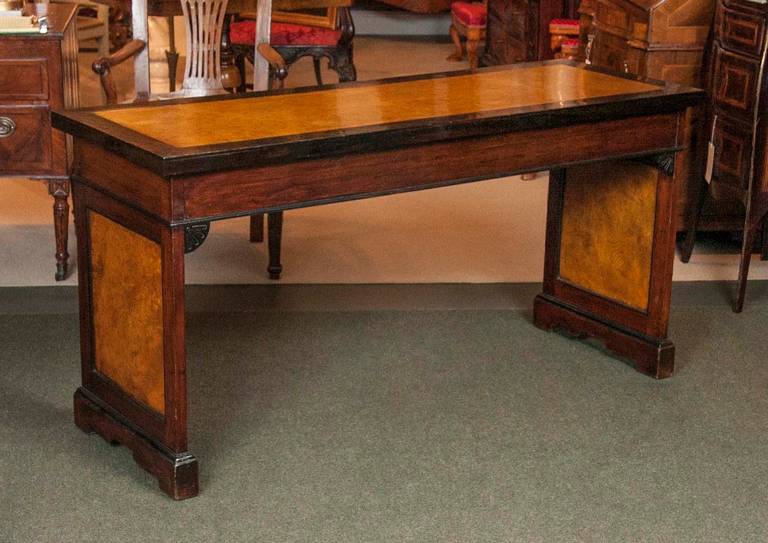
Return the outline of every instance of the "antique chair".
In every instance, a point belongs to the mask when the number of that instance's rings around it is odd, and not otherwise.
[[[313,0],[303,2],[293,2],[292,7],[303,8],[308,12],[273,10],[271,17],[270,45],[285,63],[285,70],[273,70],[271,75],[278,80],[278,85],[282,86],[289,67],[299,59],[309,55],[313,60],[315,75],[318,85],[323,85],[319,62],[324,58],[328,59],[329,67],[337,73],[340,82],[356,81],[356,70],[354,66],[352,42],[354,35],[354,26],[349,8],[352,0],[339,0],[335,2],[323,2],[323,4],[335,4],[313,11]],[[244,58],[253,61],[253,46],[256,31],[255,14],[249,13],[240,13],[240,21],[230,23],[230,39],[244,82]],[[314,14],[319,10],[323,14]],[[273,67],[278,63],[272,62]]]
[[[134,38],[112,55],[97,59],[93,64],[93,70],[99,75],[109,105],[118,102],[117,88],[112,76],[111,69],[130,58],[134,58],[135,102],[143,102],[155,99],[164,99],[221,94],[226,93],[225,86],[235,88],[239,86],[239,79],[229,74],[222,74],[221,61],[221,43],[227,0],[181,0],[181,6],[186,28],[186,61],[181,90],[162,94],[152,94],[150,86],[148,43],[147,0],[132,0],[132,25]],[[277,231],[270,238],[270,275],[279,268],[281,215],[270,214],[270,232]],[[276,72],[285,71],[284,63],[265,47],[255,47],[255,40],[251,46],[265,56],[270,62],[270,67]],[[252,232],[251,241],[262,241],[257,232]],[[232,67],[236,77],[238,72]]]
[[[451,61],[460,61],[464,59],[464,48],[461,42],[461,37],[466,38],[466,51],[471,71],[477,71],[479,59],[477,51],[479,42],[485,39],[486,33],[487,11],[486,0],[480,2],[468,2],[460,1],[451,3],[451,11],[452,21],[449,32],[456,49],[456,51],[447,58]]]
[[[354,27],[349,8],[352,1],[348,0],[322,1],[324,14],[275,10],[271,15],[269,48],[259,44],[258,52],[270,62],[270,80],[282,88],[290,66],[300,58],[307,56],[312,57],[317,85],[323,84],[320,68],[321,58],[328,58],[330,69],[336,71],[340,82],[356,81],[356,71],[353,63],[352,42],[354,35]],[[240,20],[229,25],[229,40],[239,68],[243,91],[245,88],[245,60],[253,61],[257,15],[252,13],[241,13]],[[268,250],[269,256],[268,274],[271,279],[278,280],[282,271],[280,259],[283,216],[282,211],[267,213]],[[265,229],[264,213],[251,216],[250,229],[251,242],[263,242]],[[293,9],[311,9],[318,3],[313,0],[298,0],[291,3]]]

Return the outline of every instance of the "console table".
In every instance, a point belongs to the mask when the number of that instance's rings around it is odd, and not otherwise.
[[[49,192],[54,199],[54,219],[56,243],[56,280],[64,279],[67,271],[68,255],[67,248],[69,204],[68,149],[67,139],[63,133],[51,130],[50,109],[73,108],[79,106],[77,53],[78,45],[75,29],[77,5],[53,3],[48,6],[49,30],[47,34],[0,34],[0,178],[27,178],[47,181]]]
[[[82,372],[82,385],[75,394],[75,422],[80,428],[131,448],[137,462],[157,477],[163,490],[178,500],[198,493],[198,461],[188,450],[184,291],[184,256],[205,241],[210,222],[233,217],[476,181],[529,171],[551,170],[543,293],[534,302],[534,323],[543,329],[563,328],[580,337],[591,336],[603,340],[608,349],[632,361],[638,370],[660,379],[673,374],[674,346],[667,338],[674,247],[673,202],[676,189],[672,172],[675,152],[681,149],[684,113],[703,98],[700,90],[618,76],[563,60],[465,72],[412,77],[331,87],[128,105],[54,114],[54,126],[75,136],[73,190],[78,239]]]

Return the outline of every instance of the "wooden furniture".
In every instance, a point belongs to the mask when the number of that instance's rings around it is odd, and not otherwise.
[[[109,42],[109,5],[105,3],[99,3],[86,0],[79,0],[71,3],[77,3],[80,8],[78,12],[76,25],[78,40],[81,48],[91,46],[91,42],[95,43],[99,56],[105,56],[109,54],[110,45]],[[60,0],[52,0],[57,3]]]
[[[703,55],[713,16],[714,0],[582,0],[579,9],[583,43],[589,44],[589,62],[596,66],[701,88],[703,84]],[[690,152],[680,153],[677,158],[676,174],[683,179],[677,205],[677,222],[679,230],[689,230],[697,197],[700,172],[700,157],[696,154],[699,139],[694,129],[701,115],[694,111],[689,124],[691,132]]]
[[[564,56],[568,56],[573,60],[578,55],[578,49],[575,54],[572,51],[575,44],[577,50],[579,46],[578,38],[580,33],[579,21],[575,19],[567,19],[557,18],[549,22],[550,49],[553,53],[555,58],[560,58]],[[565,53],[562,49],[565,41]]]
[[[83,385],[75,394],[75,422],[80,428],[129,447],[140,465],[157,476],[164,491],[178,500],[198,494],[197,459],[188,451],[184,292],[184,255],[203,243],[212,220],[430,188],[551,168],[543,293],[534,302],[534,323],[543,329],[564,328],[577,336],[599,337],[614,352],[632,360],[638,370],[661,379],[673,372],[674,345],[666,338],[674,255],[672,154],[683,144],[679,127],[687,108],[701,101],[703,91],[608,75],[564,60],[506,68],[413,77],[310,89],[193,99],[55,113],[54,126],[75,136],[74,200],[77,220]],[[465,160],[469,156],[482,155],[484,160]],[[630,232],[634,243],[624,242]]]
[[[485,40],[486,34],[487,8],[485,0],[481,2],[453,2],[451,8],[452,22],[449,30],[451,38],[456,48],[455,52],[447,58],[451,61],[462,61],[465,56],[461,40],[462,36],[466,41],[466,54],[472,72],[477,70],[479,60],[477,51],[480,41]]]
[[[272,58],[270,76],[282,89],[290,65],[306,55],[313,59],[315,76],[318,86],[323,84],[320,67],[320,60],[325,57],[329,62],[329,67],[337,72],[340,83],[355,81],[357,76],[353,61],[352,41],[354,36],[354,27],[350,11],[351,0],[277,0],[272,4],[279,8],[271,12],[269,40],[270,50],[262,50],[262,56]],[[257,41],[256,32],[259,13],[244,13],[239,16],[245,20],[231,24],[231,42],[241,76],[242,86],[241,90],[245,90],[245,58],[253,64],[253,44]],[[270,279],[279,280],[282,272],[281,255],[283,212],[278,211],[266,214],[269,262],[266,270]],[[265,214],[257,213],[250,218],[250,240],[257,243],[264,241]],[[268,5],[261,4],[262,13],[266,13]],[[324,15],[314,15],[316,11],[325,11]]]
[[[48,8],[49,33],[45,34],[0,34],[0,178],[11,177],[37,179],[47,182],[49,192],[54,199],[53,209],[56,244],[56,279],[61,280],[66,277],[68,265],[69,175],[69,150],[68,138],[51,128],[50,113],[52,109],[79,107],[78,72],[77,58],[78,46],[75,24],[77,6],[73,4],[51,4]]]
[[[765,84],[765,60],[768,53],[768,5],[744,0],[719,0],[717,4],[708,85],[707,123],[705,131],[712,149],[708,170],[711,182],[708,193],[717,201],[722,199],[740,202],[743,206],[743,237],[737,291],[733,306],[735,313],[742,310],[755,233],[762,223],[762,258],[768,258],[768,125],[763,113],[768,101],[768,89]],[[688,236],[692,246],[696,230],[695,222]],[[704,199],[699,198],[699,205],[703,205]]]
[[[357,76],[353,60],[353,50],[354,26],[350,11],[351,0],[337,0],[334,5],[328,5],[319,9],[325,13],[321,15],[302,12],[276,10],[272,12],[270,38],[269,43],[284,61],[286,70],[273,71],[281,86],[291,65],[301,58],[308,56],[313,59],[315,75],[318,85],[323,85],[320,67],[320,61],[324,58],[328,59],[330,69],[336,71],[340,82],[355,81]],[[241,13],[239,22],[230,23],[230,35],[232,46],[237,58],[243,80],[245,71],[244,58],[253,63],[254,46],[256,35],[256,13]],[[311,0],[305,0],[303,9],[314,9],[317,3]]]
[[[166,19],[169,34],[168,48],[165,52],[168,66],[169,88],[170,92],[175,92],[177,66],[179,55],[175,47],[175,33],[174,16],[184,16],[180,0],[146,0],[145,16],[152,17],[162,17]],[[113,0],[112,8],[110,12],[110,39],[111,49],[116,50],[124,48],[133,37],[147,41],[143,38],[133,36],[133,27],[132,0]],[[231,14],[249,10],[255,10],[260,0],[228,0],[225,10],[226,14]],[[225,65],[222,76],[226,82],[227,75],[233,73],[227,71]],[[292,0],[276,0],[276,2],[289,2]]]
[[[100,76],[108,104],[117,104],[117,89],[111,74],[111,68],[134,56],[134,77],[136,93],[136,102],[145,102],[152,99],[170,99],[175,97],[215,95],[224,93],[221,57],[222,33],[227,2],[219,0],[182,0],[180,4],[185,21],[187,41],[186,48],[187,52],[182,90],[162,95],[153,95],[150,90],[149,63],[146,37],[148,33],[146,10],[146,0],[133,0],[133,36],[144,36],[144,39],[133,39],[120,50],[109,57],[98,59],[93,63],[93,69]],[[269,259],[268,272],[271,278],[278,280],[281,272],[280,253],[282,226],[282,212],[277,212],[269,217]],[[251,228],[251,242],[263,242],[263,232],[259,232],[256,222],[264,222],[263,216],[259,214]],[[176,8],[157,1],[153,7],[153,13],[166,15]],[[239,79],[232,78],[231,88],[239,86]],[[194,131],[198,127],[188,127]],[[254,48],[255,40],[250,48]]]
[[[487,31],[485,52],[481,58],[481,65],[496,65],[554,58],[550,47],[549,24],[553,19],[564,18],[575,18],[575,0],[542,0],[535,2],[524,0],[487,0],[488,14]]]
[[[177,94],[187,96],[200,96],[225,92],[222,82],[221,65],[220,61],[221,37],[227,0],[181,0],[180,4],[187,29],[186,58],[182,88],[178,93],[172,93],[165,97],[172,97]],[[133,39],[122,48],[110,56],[97,59],[93,64],[93,69],[99,76],[109,104],[117,103],[117,88],[112,76],[112,68],[133,57],[135,93],[137,102],[146,101],[152,98],[150,82],[149,61],[147,0],[132,0],[132,29]]]

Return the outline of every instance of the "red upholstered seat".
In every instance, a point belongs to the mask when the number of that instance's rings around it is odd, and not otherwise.
[[[332,29],[285,23],[273,22],[271,26],[271,33],[270,44],[278,46],[297,45],[336,46],[341,37],[341,31]],[[241,21],[230,24],[230,39],[233,44],[251,45],[255,44],[255,21]]]
[[[550,21],[550,25],[577,27],[578,29],[579,21],[574,19],[554,19]]]
[[[574,35],[579,33],[579,21],[571,19],[552,19],[549,24],[549,32],[552,34],[563,34]]]
[[[486,26],[487,14],[487,9],[485,5],[481,3],[475,3],[459,1],[451,3],[451,9],[453,17],[461,23],[467,26],[482,27]]]

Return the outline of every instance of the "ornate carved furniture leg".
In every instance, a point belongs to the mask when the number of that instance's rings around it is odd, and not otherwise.
[[[179,54],[176,49],[175,42],[175,31],[174,16],[166,16],[168,27],[169,45],[169,49],[165,51],[168,70],[169,90],[171,92],[175,92],[176,88],[176,77]]]
[[[617,161],[592,164],[551,172],[549,198],[544,287],[534,304],[534,323],[544,329],[562,328],[578,336],[591,336],[602,340],[610,351],[631,359],[638,370],[656,378],[669,377],[673,372],[674,346],[666,339],[674,252],[673,200],[675,193],[672,173],[638,161]]]
[[[172,226],[75,181],[78,246],[81,330],[82,385],[75,394],[75,423],[84,431],[97,433],[110,442],[122,444],[132,450],[135,461],[158,478],[161,489],[175,500],[193,497],[198,493],[197,459],[187,451],[187,424],[184,286],[185,226]]]
[[[452,61],[459,61],[463,60],[464,56],[464,50],[459,33],[457,29],[454,24],[451,24],[449,31],[450,36],[453,43],[456,49],[455,52],[448,57],[447,60]]]
[[[480,39],[479,31],[475,29],[470,29],[467,36],[467,42],[466,46],[467,50],[467,55],[471,71],[476,71],[478,67],[479,58],[477,53]]]
[[[466,37],[466,49],[471,71],[476,71],[479,63],[477,51],[480,41],[486,38],[487,7],[485,2],[470,2],[458,1],[451,4],[452,22],[449,30],[452,41],[457,50],[446,59],[450,61],[459,61],[463,59],[463,51],[461,43],[461,36]]]
[[[48,181],[48,189],[49,193],[54,199],[53,212],[55,233],[56,251],[55,255],[56,259],[56,268],[55,279],[59,281],[63,280],[66,276],[68,268],[68,229],[69,207],[68,200],[70,183],[68,178],[63,179],[52,179]]]

